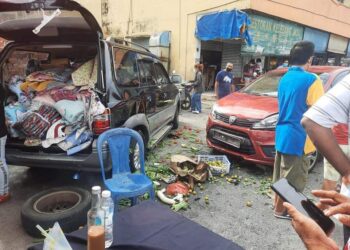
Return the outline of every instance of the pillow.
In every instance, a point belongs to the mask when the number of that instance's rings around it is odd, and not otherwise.
[[[79,122],[83,119],[84,115],[84,103],[81,101],[62,100],[57,102],[56,102],[54,106],[57,111],[59,112],[62,117],[64,122],[67,124],[73,124]]]

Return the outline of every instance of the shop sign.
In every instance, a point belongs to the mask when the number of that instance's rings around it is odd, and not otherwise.
[[[251,46],[244,45],[242,48],[242,53],[256,53],[264,55],[289,55],[290,50],[295,43],[303,39],[303,27],[297,24],[285,21],[278,20],[262,16],[252,14],[248,16],[251,18],[251,24],[249,27],[249,31],[252,36],[252,39],[254,44]]]

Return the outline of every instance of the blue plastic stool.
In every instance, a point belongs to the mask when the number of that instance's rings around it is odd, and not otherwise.
[[[116,211],[118,210],[117,207],[120,200],[126,198],[130,198],[132,202],[132,205],[135,205],[138,196],[142,195],[149,192],[151,200],[154,200],[155,194],[154,196],[153,182],[145,175],[144,158],[144,145],[142,137],[135,131],[127,128],[116,128],[104,132],[99,137],[97,143],[97,147],[101,171],[104,183],[107,189],[111,191],[113,199],[115,203]],[[129,152],[131,139],[135,139],[139,147],[140,169],[140,173],[131,173],[130,166]],[[112,178],[106,180],[102,151],[102,147],[107,142],[109,148],[109,152],[112,162]]]

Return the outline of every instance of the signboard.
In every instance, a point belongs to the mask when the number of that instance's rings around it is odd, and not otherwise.
[[[303,39],[303,27],[297,24],[285,21],[278,20],[262,16],[255,15],[251,14],[253,15],[249,15],[251,20],[251,24],[249,27],[249,31],[252,35],[253,45],[249,46],[246,45],[242,46],[242,53],[250,53],[266,55],[289,55],[290,50],[295,43]]]

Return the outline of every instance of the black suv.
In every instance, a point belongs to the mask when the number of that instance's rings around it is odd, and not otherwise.
[[[29,54],[26,58],[30,58],[33,53],[47,54],[47,62],[67,58],[76,61],[85,61],[92,58],[97,58],[98,71],[94,91],[107,108],[105,113],[93,119],[94,141],[88,148],[70,157],[57,146],[53,145],[44,149],[41,145],[32,147],[25,146],[23,140],[8,137],[6,149],[6,157],[9,164],[37,167],[41,167],[88,171],[99,171],[96,143],[98,135],[109,128],[122,127],[132,128],[140,133],[144,139],[145,145],[151,148],[172,129],[177,128],[180,105],[178,90],[171,82],[167,73],[160,60],[143,47],[121,40],[103,38],[101,29],[92,14],[76,2],[68,0],[30,0],[26,1],[8,0],[0,0],[0,37],[9,41],[0,54],[0,74],[2,85],[7,89],[5,74],[9,74],[8,65],[10,59]],[[43,26],[40,32],[36,35],[33,31],[40,23],[42,19],[41,8],[48,16],[58,9],[61,13]],[[137,145],[132,159],[136,168],[137,156]],[[106,147],[104,152],[106,163],[109,161]],[[112,167],[107,163],[108,168]]]

